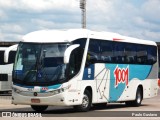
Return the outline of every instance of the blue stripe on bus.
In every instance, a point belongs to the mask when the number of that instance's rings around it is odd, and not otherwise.
[[[60,88],[61,84],[55,84],[57,85],[48,86],[48,89],[56,89]]]
[[[125,79],[125,72],[128,68],[128,83],[133,79],[136,78],[139,80],[143,81],[144,80],[148,77],[150,72],[152,68],[152,66],[150,65],[135,65],[119,64],[106,64],[106,68],[110,70],[110,82],[109,97],[109,101],[117,101],[119,99],[123,92],[126,86],[126,85],[125,81],[126,83],[127,81],[124,80],[123,82],[121,81],[120,83],[120,79]],[[117,76],[115,75],[115,71],[116,72],[118,71],[123,71],[122,76],[121,75]],[[119,77],[117,82],[118,82],[116,87],[116,77],[118,77]],[[114,70],[118,69],[117,70],[117,71]]]

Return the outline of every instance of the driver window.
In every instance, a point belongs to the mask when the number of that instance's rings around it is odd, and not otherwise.
[[[100,45],[98,41],[99,40],[91,39],[89,45],[87,56],[86,64],[88,67],[89,64],[98,62],[100,59]]]

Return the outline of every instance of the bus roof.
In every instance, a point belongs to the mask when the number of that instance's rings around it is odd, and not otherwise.
[[[156,47],[156,43],[152,41],[139,39],[131,37],[124,36],[116,33],[106,32],[97,32],[85,29],[70,29],[68,30],[43,30],[32,32],[28,34],[27,34],[22,38],[22,42],[42,43],[58,43],[67,42],[71,42],[76,39],[81,38],[90,38],[106,40],[115,41],[124,42],[133,43],[144,44],[151,45],[155,45]]]

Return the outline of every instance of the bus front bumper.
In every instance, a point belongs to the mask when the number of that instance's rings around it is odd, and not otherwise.
[[[12,92],[12,104],[18,105],[16,104],[27,105],[56,105],[63,106],[67,106],[71,105],[71,104],[67,99],[66,94],[66,92],[57,94],[55,95],[49,95],[47,96],[43,94],[39,93],[31,93],[26,95],[26,94],[17,93],[13,91]],[[72,106],[73,104],[72,102]]]

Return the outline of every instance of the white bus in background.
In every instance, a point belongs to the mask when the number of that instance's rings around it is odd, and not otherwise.
[[[13,65],[15,58],[16,53],[16,49],[14,49],[11,51],[10,51],[8,60],[7,64],[5,61],[4,63],[4,54],[6,49],[8,49],[8,47],[0,47],[0,92],[7,92],[11,91],[12,83],[12,75]]]
[[[157,46],[155,42],[123,36],[115,33],[103,32],[98,32],[82,29],[73,29],[69,30],[45,30],[32,32],[24,36],[22,41],[19,44],[13,69],[13,80],[12,103],[14,104],[31,105],[32,108],[37,111],[44,111],[50,105],[72,106],[80,111],[88,111],[92,104],[96,106],[106,106],[106,103],[119,102],[124,102],[128,105],[136,106],[140,106],[143,99],[157,96],[158,88],[158,71]]]

